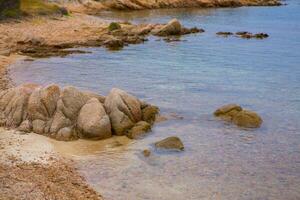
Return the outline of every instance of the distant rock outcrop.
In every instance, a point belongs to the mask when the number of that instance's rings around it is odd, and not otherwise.
[[[102,0],[102,4],[109,9],[128,10],[138,10],[147,9],[170,8],[197,8],[195,7],[201,8],[224,7],[229,7],[252,6],[276,6],[281,5],[280,0]]]
[[[138,99],[122,90],[113,88],[107,97],[102,96],[91,92],[82,91],[70,86],[62,88],[54,84],[43,87],[35,84],[26,84],[0,92],[0,125],[11,128],[15,128],[21,131],[28,132],[33,132],[51,137],[60,140],[70,140],[79,138],[98,139],[110,138],[113,134],[120,135],[127,135],[129,132],[135,135],[139,134],[141,131],[146,130],[144,125],[147,124],[147,130],[149,130],[154,116],[144,115],[144,109],[153,107],[151,105],[143,103]],[[158,114],[158,109],[155,110],[152,115]],[[148,122],[143,121],[144,118]]]

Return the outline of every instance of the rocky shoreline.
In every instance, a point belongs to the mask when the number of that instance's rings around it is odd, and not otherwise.
[[[71,17],[40,17],[18,20],[7,21],[0,24],[0,90],[0,108],[1,112],[0,121],[1,125],[18,131],[1,130],[1,136],[10,135],[10,136],[0,138],[0,149],[2,156],[0,160],[0,177],[1,199],[15,198],[20,199],[46,199],[50,197],[54,199],[102,199],[102,197],[89,187],[73,166],[72,162],[64,160],[54,153],[49,156],[39,152],[36,156],[37,160],[25,161],[14,154],[8,153],[10,146],[21,145],[23,141],[27,141],[26,136],[33,132],[59,140],[69,141],[80,138],[91,139],[104,139],[116,135],[125,135],[131,139],[135,139],[140,137],[150,130],[159,111],[157,107],[150,105],[119,89],[113,89],[107,97],[94,93],[78,90],[72,87],[61,88],[56,85],[42,86],[31,84],[14,87],[7,74],[7,67],[20,59],[25,60],[55,56],[64,56],[74,53],[89,53],[85,51],[71,49],[78,47],[105,47],[110,50],[118,50],[127,45],[143,43],[147,41],[147,37],[152,35],[163,39],[167,42],[178,41],[181,35],[199,33],[205,30],[196,27],[190,28],[183,27],[179,21],[175,19],[166,24],[145,24],[135,25],[128,22],[108,23],[103,22],[100,18],[80,13],[87,13],[104,9],[132,10],[166,8],[195,7],[226,7],[249,6],[270,6],[281,5],[277,0],[238,0],[206,1],[202,0],[190,1],[183,0],[155,1],[129,1],[111,1],[101,4],[92,2],[100,7],[91,5],[85,6],[83,12],[78,6],[66,5],[73,13]],[[168,149],[172,148],[184,150],[183,143],[177,138],[172,137],[155,145]],[[44,139],[32,137],[36,139],[34,143],[38,143]],[[145,150],[144,155],[149,156],[151,151]],[[27,153],[32,154],[33,150],[28,149]],[[234,123],[239,124],[239,122],[230,118]],[[47,159],[46,163],[38,158]],[[245,37],[253,37],[250,33]],[[17,140],[10,138],[17,136]],[[257,127],[261,124],[259,120]],[[22,173],[25,169],[27,173]]]

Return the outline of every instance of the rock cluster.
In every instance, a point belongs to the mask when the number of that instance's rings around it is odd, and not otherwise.
[[[260,116],[256,113],[252,111],[246,110],[243,109],[240,105],[234,104],[229,104],[224,106],[223,106],[215,111],[214,114],[216,117],[220,117],[221,118],[224,120],[229,121],[237,125],[238,126],[248,128],[259,128],[263,122]]]
[[[0,125],[5,127],[16,128],[21,131],[28,132],[32,131],[38,134],[42,134],[60,140],[70,140],[79,138],[100,139],[110,138],[113,134],[120,135],[125,135],[129,133],[132,135],[137,135],[142,131],[144,132],[149,131],[158,112],[157,107],[142,102],[138,99],[122,90],[116,88],[112,89],[107,97],[102,96],[88,91],[82,91],[70,86],[62,88],[56,85],[41,86],[34,84],[26,84],[0,92]]]
[[[254,34],[249,32],[237,32],[236,35],[242,38],[247,39],[255,38],[256,39],[264,39],[268,37],[269,37],[269,35],[265,33],[258,33]]]
[[[147,41],[146,36],[151,34],[156,36],[168,38],[169,37],[185,35],[188,34],[201,33],[205,31],[196,27],[190,28],[183,27],[177,19],[174,19],[166,24],[147,24],[133,25],[129,23],[124,23],[120,24],[113,21],[108,27],[108,32],[107,39],[105,39],[104,44],[108,49],[117,50],[129,44],[138,44]],[[169,42],[171,40],[170,38],[165,41]]]
[[[268,37],[269,37],[269,35],[265,33],[258,33],[254,34],[246,31],[241,31],[243,32],[236,32],[235,34],[231,32],[218,32],[215,34],[221,36],[225,37],[232,36],[234,35],[241,38],[246,39],[264,39]]]

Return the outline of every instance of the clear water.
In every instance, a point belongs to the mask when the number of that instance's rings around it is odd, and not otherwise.
[[[113,87],[118,87],[128,91],[139,97],[160,107],[163,114],[176,113],[185,119],[170,120],[156,125],[151,134],[141,140],[123,143],[114,141],[103,148],[94,143],[79,142],[66,144],[70,150],[66,153],[75,159],[79,169],[87,179],[107,200],[156,199],[164,200],[201,199],[262,199],[295,200],[300,199],[300,3],[296,0],[290,0],[287,6],[226,9],[186,9],[108,13],[102,13],[100,17],[107,20],[129,20],[137,23],[156,22],[166,22],[176,16],[186,27],[196,26],[204,28],[206,33],[182,37],[185,42],[167,43],[158,40],[154,37],[144,44],[130,46],[119,52],[109,52],[102,48],[90,48],[91,54],[69,56],[65,58],[53,58],[21,63],[11,67],[10,75],[17,84],[25,82],[50,83],[54,82],[63,85],[73,85],[105,94]],[[217,120],[212,115],[213,111],[220,106],[231,102],[241,104],[243,107],[257,111],[262,117],[264,122],[261,128],[254,130],[244,130]],[[149,158],[144,158],[141,152],[147,148],[153,149],[152,142],[174,135],[179,136],[185,144],[185,151],[181,153],[161,153],[153,151]],[[225,38],[214,35],[219,31],[237,31],[266,32],[271,36],[264,40],[246,40],[234,37]]]

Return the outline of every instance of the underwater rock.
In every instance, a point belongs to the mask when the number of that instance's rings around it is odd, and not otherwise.
[[[184,150],[184,146],[181,140],[180,139],[180,138],[173,136],[174,137],[169,137],[155,143],[155,147],[158,148],[167,149],[182,150],[180,151]]]
[[[247,128],[259,128],[261,126],[262,122],[262,120],[260,116],[256,113],[252,111],[247,110],[243,110],[234,115],[232,120],[236,125]]]
[[[151,151],[147,149],[143,150],[143,153],[144,157],[149,157],[151,155]]]
[[[251,38],[260,39],[264,39],[268,37],[269,37],[269,35],[265,33],[261,33],[253,34],[249,32],[245,32],[247,31],[243,32],[238,32],[235,34],[239,37],[246,39],[253,39]]]
[[[229,105],[225,105],[215,111],[214,114],[216,117],[220,117],[222,119],[233,123],[237,125],[238,126],[248,128],[257,128],[261,126],[262,122],[262,120],[260,116],[256,113],[252,111],[246,110],[243,109],[240,105],[234,104],[227,104]]]

